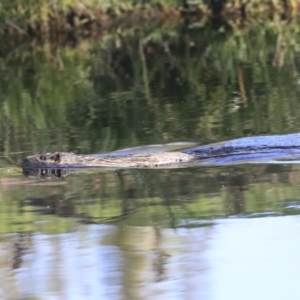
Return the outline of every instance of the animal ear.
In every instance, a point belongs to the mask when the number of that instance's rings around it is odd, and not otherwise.
[[[56,163],[60,163],[60,154],[58,153],[54,155],[54,162]]]

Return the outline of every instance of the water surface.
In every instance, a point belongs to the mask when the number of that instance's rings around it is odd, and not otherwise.
[[[297,277],[299,266],[300,164],[293,162],[207,166],[168,170],[78,170],[62,179],[36,180],[24,176],[19,166],[22,158],[28,154],[55,151],[71,151],[77,153],[99,153],[149,145],[192,142],[198,145],[241,137],[299,132],[299,56],[296,48],[298,36],[282,41],[280,33],[269,28],[237,34],[233,32],[205,27],[197,29],[187,25],[179,25],[154,29],[140,29],[108,35],[99,43],[82,41],[75,47],[25,44],[14,49],[2,49],[0,63],[0,153],[0,299],[255,299],[298,299]]]

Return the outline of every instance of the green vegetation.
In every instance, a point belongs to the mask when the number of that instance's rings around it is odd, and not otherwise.
[[[297,131],[299,127],[299,43],[298,26],[292,23],[287,26],[281,23],[266,22],[262,30],[258,24],[249,28],[232,30],[221,29],[217,30],[210,27],[190,28],[180,24],[151,29],[141,28],[107,34],[100,44],[82,41],[77,47],[56,48],[52,43],[35,46],[26,43],[13,49],[8,45],[2,44],[0,66],[0,103],[2,108],[0,112],[0,151],[4,153],[36,152],[56,150],[64,150],[88,153],[112,150],[116,148],[182,140],[205,142],[252,134],[275,133]]]
[[[165,21],[170,18],[178,17],[179,13],[175,8],[177,4],[177,0],[168,0],[164,1],[158,0],[154,0],[149,3],[146,1],[124,0],[126,1],[106,0],[102,1],[88,0],[83,1],[79,0],[72,1],[68,0],[56,0],[52,1],[38,0],[30,0],[25,2],[18,0],[3,0],[0,4],[0,34],[23,37],[30,36],[45,40],[52,39],[57,39],[59,36],[72,33],[83,37],[99,35],[99,32],[106,31],[120,26],[125,28],[142,24],[147,21],[154,23]]]
[[[218,190],[224,175],[234,173],[238,178],[250,176],[248,170],[200,170],[198,176],[196,170],[177,171],[172,174],[173,181],[168,180],[170,173],[133,172],[101,173],[87,175],[86,183],[81,176],[67,179],[67,189],[44,185],[41,189],[25,184],[24,188],[19,184],[20,169],[12,169],[26,154],[60,150],[84,153],[92,153],[142,145],[179,141],[195,141],[202,143],[248,135],[293,132],[299,131],[300,121],[299,81],[300,61],[299,57],[300,43],[298,20],[293,14],[298,7],[291,1],[235,1],[235,7],[222,1],[224,11],[216,19],[217,12],[204,1],[186,7],[179,1],[156,1],[154,6],[145,1],[104,1],[98,11],[108,27],[97,27],[95,22],[86,27],[88,18],[97,12],[93,0],[82,6],[81,2],[51,1],[51,5],[43,1],[1,1],[0,35],[8,37],[0,45],[0,179],[5,179],[2,186],[11,186],[6,180],[17,181],[15,192],[2,191],[1,212],[14,223],[12,231],[18,230],[18,217],[24,214],[29,231],[40,222],[32,206],[23,209],[24,194],[52,195],[54,189],[57,194],[75,196],[72,202],[76,212],[82,218],[87,215],[95,222],[123,219],[123,214],[138,211],[129,221],[130,225],[145,222],[152,226],[155,222],[174,227],[183,218],[209,218],[213,216],[230,215],[233,203],[230,197],[240,189]],[[275,190],[269,184],[252,185],[244,194],[247,205],[244,213],[283,209],[274,207],[274,202],[297,198],[297,189],[284,185]],[[73,220],[62,221],[56,228],[57,216],[49,216],[49,232],[71,230],[77,223]],[[258,9],[257,18],[251,17],[261,4],[272,8],[274,13],[268,18],[263,17],[266,11]],[[76,5],[77,10],[72,20],[80,27],[69,27],[62,21],[72,13]],[[248,12],[242,17],[231,17],[230,10]],[[48,26],[49,17],[54,12],[57,27]],[[179,9],[187,22],[177,22]],[[165,14],[146,15],[154,9]],[[78,191],[82,184],[92,193]],[[149,22],[137,17],[143,11]],[[273,197],[266,199],[263,194],[266,190]],[[264,168],[256,168],[255,174],[264,172]],[[0,232],[9,232],[8,227],[1,227]],[[166,15],[170,16],[167,23],[161,23]],[[76,20],[79,9],[83,17]],[[62,29],[71,34],[60,35]],[[283,2],[286,15],[282,14]],[[184,204],[181,198],[188,199]],[[202,10],[203,16],[197,15]]]
[[[102,36],[101,32],[118,28],[130,28],[148,25],[152,26],[158,23],[167,22],[174,22],[180,18],[195,19],[202,23],[217,22],[224,22],[231,26],[241,25],[246,20],[252,20],[281,19],[289,22],[295,18],[300,7],[298,1],[294,0],[221,0],[217,1],[203,0],[125,0],[121,1],[113,0],[98,1],[94,0],[56,0],[52,1],[38,0],[29,0],[25,2],[20,0],[3,0],[0,4],[0,35],[26,37],[26,36],[35,37],[41,40],[53,40],[70,38],[69,34],[83,37],[89,37]]]

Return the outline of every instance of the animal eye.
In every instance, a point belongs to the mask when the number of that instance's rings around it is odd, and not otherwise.
[[[58,154],[57,153],[54,157],[54,161],[55,163],[59,163],[60,161],[60,155]]]

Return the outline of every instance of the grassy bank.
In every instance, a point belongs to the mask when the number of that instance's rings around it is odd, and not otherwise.
[[[0,29],[1,33],[39,37],[45,39],[52,38],[60,34],[68,34],[76,32],[78,36],[90,36],[118,27],[126,28],[143,24],[148,23],[156,24],[160,22],[165,22],[179,18],[180,13],[176,6],[177,0],[158,1],[154,1],[150,4],[144,4],[140,1],[127,0],[123,1],[110,0],[100,1],[88,0],[82,1],[58,0],[54,1],[34,0],[25,1],[15,0],[3,0],[0,5]]]
[[[184,18],[200,21],[202,25],[209,20],[217,23],[238,24],[245,20],[272,18],[283,19],[289,21],[298,14],[300,7],[300,2],[296,0],[265,0],[261,1],[253,0],[223,0],[219,1],[197,0],[154,0],[150,1],[136,0],[125,0],[121,1],[113,0],[96,1],[92,0],[55,0],[50,2],[43,0],[29,0],[25,2],[20,0],[2,0],[0,6],[0,34],[36,37],[43,39],[55,38],[62,34],[75,34],[79,36],[93,36],[117,28],[129,28],[149,24],[154,25],[165,22],[172,22]]]
[[[184,24],[177,22],[154,26],[134,26],[125,30],[108,30],[103,32],[101,40],[92,41],[72,35],[66,35],[66,39],[72,47],[62,47],[59,39],[50,42],[34,43],[35,39],[17,44],[17,39],[7,39],[0,46],[0,152],[7,158],[9,153],[52,151],[61,150],[89,153],[111,150],[124,147],[180,140],[193,140],[209,142],[215,139],[227,139],[243,135],[297,131],[300,125],[299,85],[300,71],[299,49],[300,45],[299,27],[296,17],[290,21],[275,18],[264,20],[263,24],[255,19],[246,20],[247,26],[219,27],[217,31],[214,24],[208,22],[205,27],[196,22]]]

